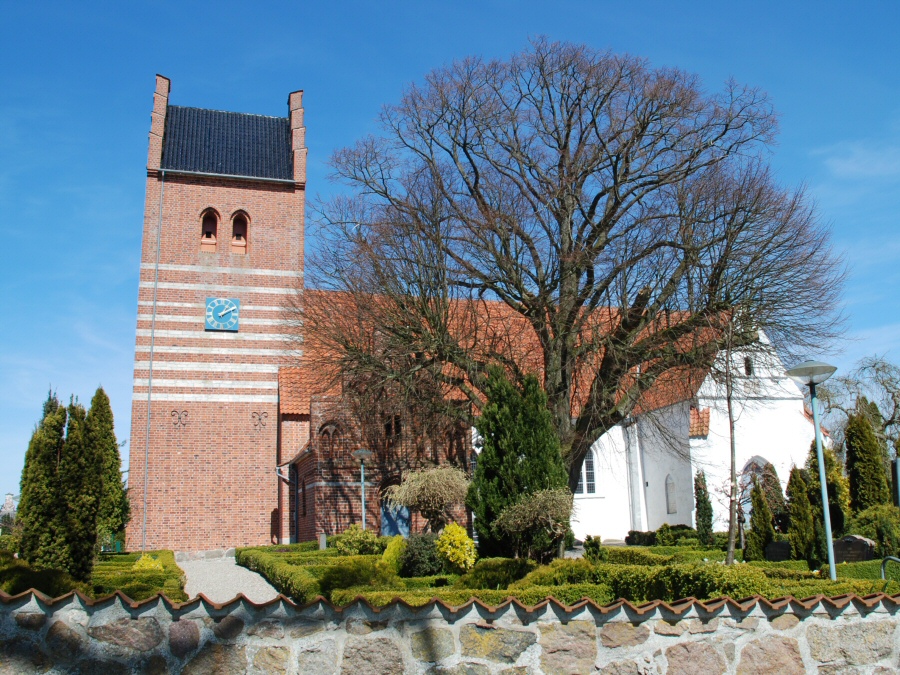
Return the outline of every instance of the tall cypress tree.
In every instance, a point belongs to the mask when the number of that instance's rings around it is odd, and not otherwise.
[[[751,511],[750,528],[746,535],[746,540],[744,552],[744,560],[748,561],[759,560],[765,560],[765,548],[774,541],[775,535],[773,524],[773,516],[760,481],[756,479],[751,494]]]
[[[762,489],[770,510],[773,516],[773,523],[777,531],[784,532],[786,529],[787,513],[784,496],[779,478],[776,470],[773,464],[767,462],[763,467],[759,477],[760,485]]]
[[[791,471],[787,489],[789,520],[788,539],[791,545],[792,558],[796,560],[803,560],[812,561],[816,536],[813,518],[813,511],[809,500],[807,484],[803,476],[803,471],[794,466]]]
[[[855,513],[873,506],[890,503],[890,494],[884,466],[884,458],[885,450],[879,442],[869,416],[864,412],[850,415],[845,432],[846,465],[850,488],[850,508]]]
[[[702,470],[698,470],[694,480],[695,505],[696,513],[696,527],[700,543],[704,545],[712,545],[714,541],[713,530],[713,511],[706,481],[705,474]]]
[[[69,404],[65,444],[59,467],[59,481],[62,500],[65,505],[66,537],[69,560],[64,568],[77,580],[89,580],[93,564],[94,551],[97,541],[97,520],[102,492],[102,465],[100,453],[88,441],[85,431],[86,412],[83,406],[74,401]]]
[[[109,399],[102,387],[96,390],[85,421],[85,431],[88,445],[99,454],[102,466],[100,474],[102,489],[97,520],[98,537],[102,541],[106,541],[124,528],[130,518],[130,505],[121,478],[121,459],[114,429],[114,421]]]
[[[64,448],[67,412],[51,392],[43,407],[43,417],[33,433],[26,453],[20,486],[20,499],[17,511],[17,519],[21,525],[20,556],[37,568],[65,568],[68,558],[66,540],[65,506],[62,498],[58,476],[58,470]]]
[[[478,536],[479,553],[482,557],[508,556],[513,552],[515,544],[509,536],[495,528],[495,522],[500,513],[524,495],[540,490],[567,487],[567,477],[547,400],[537,378],[531,375],[526,377],[521,391],[510,382],[501,368],[491,368],[485,392],[487,399],[480,418],[476,422],[476,428],[483,439],[483,449],[479,455],[466,503],[474,513],[474,526]],[[520,543],[536,550],[541,544],[535,541]]]

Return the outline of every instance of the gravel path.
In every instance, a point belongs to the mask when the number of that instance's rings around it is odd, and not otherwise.
[[[186,575],[185,591],[191,599],[202,592],[209,600],[218,603],[228,602],[241,592],[254,603],[266,602],[277,596],[278,592],[260,575],[236,564],[233,556],[210,560],[181,561],[177,563]]]

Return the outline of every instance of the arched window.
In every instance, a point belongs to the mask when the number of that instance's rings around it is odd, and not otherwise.
[[[667,514],[673,514],[677,513],[677,508],[675,488],[675,482],[671,475],[667,475],[665,482],[666,503],[667,509]]]
[[[202,214],[201,227],[201,252],[216,252],[217,237],[218,215],[213,209],[208,209]]]
[[[576,490],[576,494],[595,494],[596,490],[595,467],[594,454],[593,450],[589,450],[584,461],[581,474]]]
[[[232,229],[231,252],[238,254],[246,254],[248,246],[248,236],[249,222],[246,214],[242,212],[237,212],[232,219]]]
[[[744,358],[744,369],[746,377],[751,377],[754,373],[753,360],[749,355]]]
[[[339,428],[333,423],[324,424],[319,433],[319,445],[322,457],[335,457],[336,453],[340,446],[341,438],[341,433]]]

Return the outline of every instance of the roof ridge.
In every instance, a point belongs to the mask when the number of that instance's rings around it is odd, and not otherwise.
[[[169,104],[167,108],[175,108],[187,110],[193,110],[213,112],[237,115],[248,116],[279,120],[289,120],[289,117],[284,117],[254,113],[250,113],[213,109],[191,106],[182,106]]]

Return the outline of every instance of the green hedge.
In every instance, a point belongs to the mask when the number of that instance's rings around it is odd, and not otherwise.
[[[282,559],[283,554],[270,550],[274,547],[237,548],[235,559],[237,563],[261,574],[281,593],[302,604],[310,601],[320,594],[320,587],[319,582],[305,566],[289,564]]]
[[[534,586],[512,592],[502,590],[468,589],[446,589],[442,588],[418,591],[369,591],[359,588],[343,589],[332,594],[332,602],[337,605],[347,605],[358,597],[362,597],[374,606],[384,606],[396,599],[400,599],[412,605],[423,605],[436,598],[450,605],[457,606],[464,604],[474,597],[486,604],[497,606],[512,595],[525,605],[534,605],[551,596],[566,604],[571,605],[584,598],[589,598],[602,605],[608,604],[616,600],[608,586],[600,584],[569,584],[556,586]]]
[[[457,579],[456,586],[460,588],[494,589],[499,590],[506,589],[510,584],[523,578],[537,567],[537,563],[526,558],[511,559],[507,558],[488,558],[478,561],[470,572]]]
[[[561,584],[602,584],[608,586],[616,598],[624,598],[634,602],[644,602],[656,599],[671,601],[687,597],[694,597],[705,600],[726,596],[738,599],[758,594],[770,598],[792,595],[801,598],[819,594],[834,596],[853,592],[861,595],[885,591],[885,583],[859,579],[846,579],[835,582],[796,570],[784,570],[780,575],[774,568],[770,569],[748,565],[690,564],[658,566],[619,565],[606,563],[594,565],[584,560],[558,560],[536,570],[521,580],[510,585],[509,591],[517,593],[534,586],[551,586]],[[892,584],[889,589],[899,586]]]
[[[163,570],[147,570],[143,571],[131,569],[141,553],[102,554],[94,567],[90,584],[91,594],[95,597],[105,596],[119,590],[133,600],[138,601],[151,597],[158,593],[162,593],[172,601],[182,602],[188,599],[184,589],[184,574],[175,561],[174,553],[168,550],[148,551],[147,554],[158,560],[163,566]]]
[[[0,567],[0,590],[12,596],[33,589],[37,590],[51,598],[58,597],[76,589],[89,595],[89,589],[88,585],[77,582],[66,573],[60,570],[34,570],[24,561],[18,560],[4,561]]]
[[[840,563],[835,566],[838,579],[863,579],[881,581],[881,560],[873,560],[871,561],[852,563]],[[886,569],[886,576],[888,580],[900,581],[900,564],[893,562],[888,562]],[[829,574],[829,568],[826,563],[819,572],[820,576],[828,578]]]

